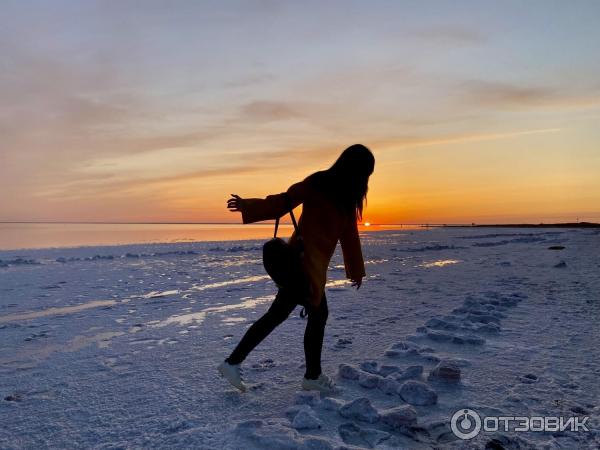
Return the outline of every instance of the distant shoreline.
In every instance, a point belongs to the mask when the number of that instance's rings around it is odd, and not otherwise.
[[[473,223],[469,224],[427,223],[370,223],[369,225],[359,224],[362,227],[367,228],[371,227],[375,230],[379,227],[401,227],[438,228],[600,228],[600,223],[588,222],[568,222],[564,223],[541,223],[537,224],[527,223],[495,224],[481,224]],[[97,222],[75,221],[0,221],[0,225],[17,225],[21,224],[28,225],[199,225],[228,226],[239,226],[244,225],[238,222]],[[274,222],[270,220],[251,224],[252,226],[265,227],[272,227]],[[286,221],[281,225],[292,225]]]
[[[115,246],[126,245],[174,244],[178,243],[240,241],[254,240],[263,241],[273,237],[273,225],[268,223],[256,224],[159,224],[101,224],[97,223],[81,224],[36,223],[32,224],[0,224],[0,252],[30,249]],[[578,223],[516,224],[446,224],[372,224],[359,227],[360,233],[375,233],[387,231],[403,232],[462,229],[465,233],[469,227],[473,230],[511,229],[531,230],[539,228],[548,229],[577,229],[600,230],[600,223],[580,222]],[[286,236],[291,234],[292,224],[281,224],[282,235]]]
[[[547,224],[543,223],[537,224],[482,224],[460,225],[442,225],[443,227],[452,228],[522,228],[600,228],[600,223],[584,222],[578,222],[574,223],[551,223]]]

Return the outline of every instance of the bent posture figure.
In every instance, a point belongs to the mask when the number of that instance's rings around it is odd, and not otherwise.
[[[302,263],[303,279],[297,284],[306,288],[280,288],[269,310],[250,327],[230,356],[219,367],[219,372],[233,385],[244,392],[246,388],[241,378],[240,365],[251,351],[281,323],[285,320],[298,304],[304,305],[308,315],[304,341],[304,349],[306,361],[306,370],[302,384],[302,389],[329,392],[334,388],[333,380],[321,372],[321,354],[325,327],[328,315],[328,310],[325,289],[328,265],[339,240],[341,244],[346,274],[358,290],[365,275],[361,246],[356,223],[362,218],[363,203],[366,198],[369,178],[374,169],[374,156],[365,146],[358,144],[347,148],[329,169],[314,173],[302,181],[293,185],[284,193],[268,196],[264,199],[245,199],[233,194],[228,201],[228,209],[241,212],[243,224],[278,218],[287,213],[290,200],[292,209],[303,203],[303,211],[298,223],[299,233],[302,237],[304,252]],[[288,242],[293,246],[298,245],[298,235],[294,232]]]

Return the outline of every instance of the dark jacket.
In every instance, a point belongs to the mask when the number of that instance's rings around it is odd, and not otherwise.
[[[360,279],[365,276],[364,264],[358,232],[355,218],[340,211],[325,195],[314,188],[309,180],[306,179],[293,185],[287,190],[293,209],[303,203],[303,210],[298,223],[304,246],[303,268],[310,283],[311,293],[309,301],[314,305],[318,305],[323,295],[327,278],[327,269],[339,239],[342,249],[346,276],[352,280]],[[243,224],[279,218],[287,213],[285,193],[268,196],[264,199],[251,198],[245,199],[242,209]],[[288,242],[293,246],[297,239],[295,231]]]

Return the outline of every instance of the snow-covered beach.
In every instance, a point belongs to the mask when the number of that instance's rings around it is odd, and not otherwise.
[[[591,229],[443,228],[426,230],[384,231],[362,235],[368,277],[359,291],[352,290],[344,275],[339,248],[330,266],[327,294],[330,311],[323,353],[323,371],[335,377],[340,392],[327,398],[299,391],[303,370],[302,338],[305,324],[296,311],[248,357],[244,365],[249,392],[239,393],[218,376],[216,366],[231,350],[249,324],[268,308],[276,289],[262,268],[260,240],[0,251],[0,448],[200,448],[204,449],[457,448],[598,448],[600,444],[600,324],[600,232]],[[466,407],[484,416],[589,416],[587,432],[482,432],[472,440],[459,440],[450,430],[451,415]]]

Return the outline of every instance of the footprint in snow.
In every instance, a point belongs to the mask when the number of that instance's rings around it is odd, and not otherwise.
[[[271,358],[265,358],[267,359],[263,359],[258,362],[251,365],[251,369],[255,371],[265,371],[269,369],[273,368],[277,365],[276,364]]]
[[[334,349],[339,349],[337,350],[345,349],[352,345],[352,339],[350,338],[341,338],[337,340],[337,341],[334,345]]]

